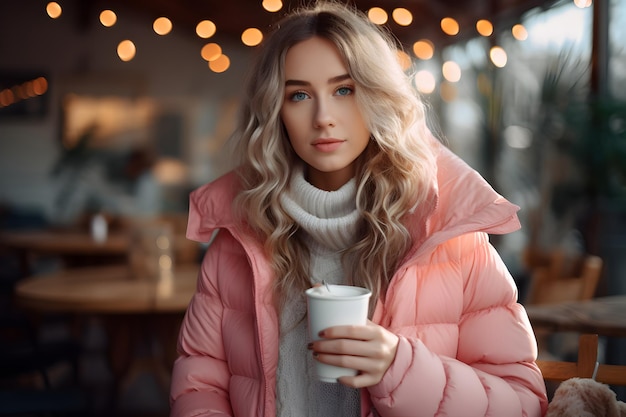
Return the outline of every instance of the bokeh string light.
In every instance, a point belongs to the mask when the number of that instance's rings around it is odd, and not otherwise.
[[[55,2],[49,2],[46,7],[46,12],[50,18],[55,19],[59,18],[60,17],[62,13],[62,9],[59,3]]]
[[[494,29],[492,24],[489,20],[483,19],[481,19],[477,21],[476,25],[476,29],[479,34],[485,37],[488,37],[492,35]]]
[[[379,7],[373,7],[368,10],[367,14],[370,21],[378,25],[384,25],[388,20],[388,16],[387,12],[383,9]]]
[[[111,27],[115,25],[117,21],[117,15],[111,10],[106,9],[108,10],[104,10],[100,13],[99,18],[101,24],[106,27]]]
[[[397,50],[397,59],[401,66],[404,71],[408,70],[411,66],[412,63],[411,58],[407,53],[401,50]]]
[[[214,22],[210,20],[203,20],[197,24],[196,29],[196,33],[200,38],[205,39],[211,38],[216,32],[217,28]]]
[[[166,17],[158,17],[153,23],[153,31],[159,35],[166,35],[170,33],[173,27],[171,20]]]
[[[452,100],[459,93],[455,83],[461,79],[462,71],[460,64],[450,60],[444,62],[440,69],[442,80],[433,75],[438,73],[433,66],[433,62],[428,63],[435,55],[435,45],[430,39],[419,39],[406,49],[414,53],[409,55],[399,50],[397,56],[404,70],[410,71],[416,58],[417,71],[413,76],[414,85],[420,94],[433,94],[439,85],[439,93],[444,101]],[[0,109],[48,93],[48,80],[44,77],[34,77],[31,80],[17,83],[12,86],[3,86],[0,90]],[[231,58],[224,53],[220,45],[214,42],[202,46],[200,53],[213,73],[223,73],[231,67]],[[479,50],[496,68],[505,68],[508,60],[507,52],[500,46],[496,46],[484,52]],[[131,39],[125,39],[117,44],[117,55],[122,62],[132,61],[137,54],[137,47]],[[249,28],[241,33],[241,44],[250,47],[258,46],[263,40],[264,32],[256,28]],[[216,35],[219,27],[212,20],[200,20],[195,29],[196,35],[202,39],[208,39]],[[393,20],[392,25],[409,26],[414,24],[412,12],[406,8],[396,7],[391,14]],[[103,27],[112,28],[118,23],[118,15],[112,9],[103,9],[98,15],[98,21]],[[372,7],[367,12],[369,19],[376,24],[385,26],[389,21],[389,14],[381,7]],[[63,22],[64,2],[47,2],[45,12],[49,18]],[[451,17],[446,17],[440,21],[442,32],[450,36],[454,36],[460,33],[461,29],[458,22]],[[164,16],[153,22],[153,30],[160,35],[164,36],[172,32],[173,23]],[[476,22],[475,30],[484,38],[494,35],[494,23],[486,19],[481,19]],[[482,72],[476,75],[477,88],[480,93],[487,96],[493,93],[490,81]],[[509,28],[514,39],[521,42],[529,39],[529,33],[524,25],[518,23]],[[279,0],[262,0],[262,7],[269,12],[277,12],[283,8],[283,2]],[[587,8],[593,5],[593,0],[571,0],[578,8]],[[440,55],[446,55],[446,50],[437,50]],[[422,65],[429,69],[420,68]]]
[[[517,24],[512,27],[511,31],[514,38],[519,41],[523,41],[528,39],[528,33],[525,27],[521,24]]]
[[[222,54],[215,59],[209,62],[209,67],[212,71],[217,73],[221,73],[227,70],[230,66],[230,60],[228,56],[223,54]]]
[[[426,39],[422,39],[414,43],[413,47],[413,51],[416,57],[422,60],[428,60],[433,57],[435,48],[432,42]]]
[[[255,28],[247,28],[242,34],[241,39],[245,46],[254,46],[258,45],[262,42],[263,38],[263,34],[259,29]]]
[[[201,55],[203,59],[209,62],[216,60],[222,53],[222,49],[220,45],[212,42],[207,44],[202,47],[201,51]]]
[[[225,72],[230,66],[230,58],[224,54],[220,45],[214,42],[204,45],[201,49],[200,54],[209,64],[209,68],[215,72]],[[427,39],[420,39],[412,45],[413,58],[404,52],[398,52],[398,58],[405,70],[411,67],[414,58],[424,61],[432,59],[435,52],[435,46],[433,42]],[[117,56],[124,62],[130,61],[137,55],[137,48],[133,40],[127,39],[119,43],[117,49]],[[241,41],[245,46],[252,47],[259,45],[263,41],[264,33],[257,28],[248,28],[241,33]],[[217,24],[210,20],[200,20],[195,28],[196,34],[200,39],[209,39],[217,33]],[[391,16],[396,25],[409,26],[413,23],[413,14],[407,8],[397,7],[392,10]],[[368,18],[377,25],[386,25],[389,21],[389,16],[387,11],[380,7],[371,7],[367,12]],[[440,25],[442,32],[453,37],[461,32],[458,20],[448,16],[441,19]],[[163,15],[153,22],[153,31],[162,36],[169,34],[173,28],[173,22]],[[502,67],[506,65],[507,58],[506,51],[500,47],[494,47],[488,53],[491,62],[497,67]],[[449,83],[460,77],[460,68],[457,63],[454,67],[451,62],[446,62],[441,66],[444,77]],[[105,9],[100,12],[99,21],[105,27],[113,27],[117,22],[118,16],[113,10]],[[476,22],[476,31],[482,36],[487,37],[492,35],[494,31],[493,23],[486,19],[481,19]],[[261,5],[264,10],[274,13],[282,9],[284,5],[282,0],[260,0]],[[46,8],[46,12],[50,18],[56,19],[60,17],[63,11],[61,5],[57,2],[48,2]],[[522,24],[516,24],[511,29],[514,38],[521,41],[528,38],[528,33]],[[421,83],[420,91],[429,91],[430,80],[435,81],[426,75],[431,72],[421,73]],[[592,5],[592,0],[573,0],[578,7],[588,7]]]
[[[454,83],[458,82],[461,78],[461,69],[457,62],[451,61],[445,61],[442,66],[442,73],[445,79],[450,82]]]
[[[0,90],[0,108],[8,107],[21,101],[43,95],[48,91],[48,80],[42,76],[11,87]]]
[[[457,35],[460,31],[460,27],[458,21],[451,17],[446,17],[441,20],[440,25],[443,32],[448,35],[453,36]]]
[[[410,11],[405,8],[397,8],[393,10],[392,15],[393,20],[399,25],[404,26],[408,26],[412,23],[413,19],[413,17]]]
[[[414,79],[414,83],[419,92],[423,94],[430,94],[435,91],[436,85],[436,80],[434,76],[431,71],[425,70],[421,70],[416,73]]]
[[[271,12],[277,12],[282,9],[283,5],[282,1],[280,0],[263,0],[262,2],[262,6],[266,11]]]
[[[495,66],[499,68],[503,68],[507,63],[508,58],[506,52],[501,46],[495,46],[490,49],[489,55],[492,62]]]
[[[131,60],[135,57],[136,53],[136,47],[134,43],[130,40],[123,40],[118,44],[117,51],[118,56],[122,61],[127,62]]]

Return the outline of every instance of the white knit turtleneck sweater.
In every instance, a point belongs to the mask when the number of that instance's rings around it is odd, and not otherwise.
[[[358,390],[338,384],[331,384],[318,381],[315,375],[313,357],[306,347],[309,340],[307,323],[304,319],[306,312],[306,299],[302,296],[288,303],[281,313],[281,335],[277,376],[277,417],[347,417],[360,415],[360,399]],[[341,262],[341,252],[355,242],[358,213],[356,209],[356,187],[354,178],[336,191],[328,192],[314,187],[305,180],[302,170],[295,170],[291,181],[289,193],[282,196],[281,201],[285,209],[301,227],[306,235],[305,242],[311,254],[310,265],[311,284],[323,281],[339,284],[345,282],[344,273]]]

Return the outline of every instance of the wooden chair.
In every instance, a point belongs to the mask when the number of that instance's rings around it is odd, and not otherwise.
[[[598,334],[582,334],[579,339],[579,346],[577,362],[570,362],[547,360],[537,360],[537,364],[541,370],[543,376],[546,381],[554,381],[561,382],[573,377],[588,378],[592,378],[599,382],[611,385],[615,385],[626,386],[626,365],[618,365],[598,364]]]
[[[549,265],[535,268],[532,274],[530,291],[525,304],[543,304],[587,300],[594,297],[602,272],[603,262],[600,257],[593,255],[586,255],[581,259],[579,268],[565,266],[576,261],[567,260],[562,252],[557,251],[551,254]]]
[[[569,256],[559,249],[544,255],[543,264],[534,268],[531,278],[530,288],[524,304],[530,305],[545,304],[553,304],[565,302],[591,300],[594,296],[601,276],[603,265],[603,261],[600,257],[588,254],[581,256]],[[566,335],[562,334],[557,336],[543,331],[536,331],[538,346],[542,354],[554,354],[560,356],[575,352],[577,341],[573,334]],[[558,347],[556,352],[550,345],[554,345],[555,341]]]

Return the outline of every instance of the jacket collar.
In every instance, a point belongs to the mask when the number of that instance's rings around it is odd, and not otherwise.
[[[406,218],[405,222],[412,238],[412,248],[406,256],[405,261],[429,252],[445,241],[463,234],[475,232],[484,232],[490,234],[503,234],[513,232],[521,227],[516,213],[520,208],[509,202],[492,188],[482,176],[437,140],[434,145],[436,162],[436,174],[430,184],[426,199]]]
[[[412,238],[412,248],[406,256],[405,261],[428,252],[442,242],[466,233],[481,232],[492,234],[510,233],[520,228],[520,224],[516,214],[520,207],[509,202],[494,190],[481,175],[442,144],[433,139],[436,159],[436,173],[428,187],[427,198],[405,217],[405,223]],[[187,235],[192,240],[209,241],[214,230],[218,228],[227,228],[234,234],[253,233],[244,226],[238,227],[231,208],[232,202],[240,189],[239,179],[235,171],[231,171],[218,179],[192,192],[190,203],[190,215]]]

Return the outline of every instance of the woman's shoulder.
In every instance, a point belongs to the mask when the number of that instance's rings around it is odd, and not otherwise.
[[[240,188],[240,181],[236,171],[229,171],[216,179],[201,186],[193,190],[190,195],[190,200],[197,202],[206,202],[215,199],[222,201],[226,199],[233,200]]]
[[[475,226],[474,230],[465,231],[483,231],[489,233],[508,233],[518,229],[519,225],[516,214],[520,207],[509,201],[494,189],[490,183],[476,170],[469,165],[451,150],[442,144],[439,148],[437,154],[437,193],[438,202],[436,211],[442,226],[450,226],[455,225],[466,229],[471,225]]]
[[[187,233],[187,237],[193,240],[202,241],[208,241],[211,237],[215,229],[228,227],[234,223],[234,214],[232,210],[232,203],[240,188],[239,176],[233,170],[216,179],[193,190],[190,195],[189,204],[189,212]]]

